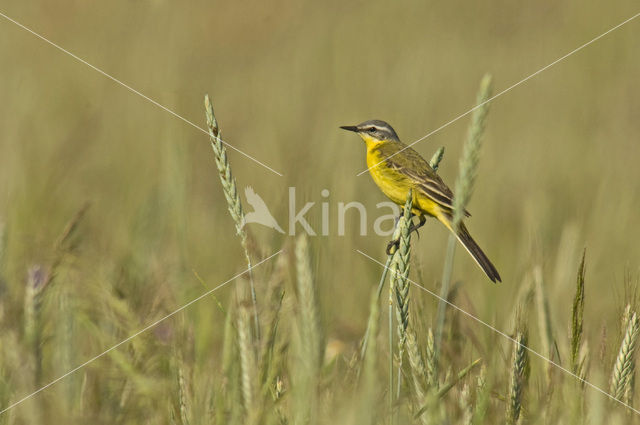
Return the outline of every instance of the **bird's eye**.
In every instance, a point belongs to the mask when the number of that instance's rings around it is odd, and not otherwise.
[[[375,132],[376,128],[375,130],[375,127],[371,127],[367,130],[371,133]]]

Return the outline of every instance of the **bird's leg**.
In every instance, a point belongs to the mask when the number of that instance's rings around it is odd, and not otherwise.
[[[419,216],[419,222],[417,225],[412,222],[412,223],[409,229],[409,234],[414,231],[415,231],[417,236],[419,237],[418,229],[425,225],[425,224],[427,220],[426,216],[424,214]]]
[[[409,234],[415,230],[417,234],[417,230],[424,225],[426,221],[426,217],[423,215],[419,216],[419,221],[418,225],[414,224],[412,220],[415,214],[411,213],[411,224],[409,228]],[[386,250],[387,255],[392,255],[399,246],[400,238],[389,241]],[[398,218],[396,222],[397,224],[402,216],[402,214]]]
[[[388,255],[392,255],[399,246],[400,238],[392,240],[387,244],[386,250],[386,254]],[[403,211],[401,211],[399,215],[396,219],[395,223],[396,228],[398,224],[403,215]],[[394,232],[395,234],[395,229]]]
[[[386,248],[386,254],[388,255],[392,255],[399,246],[400,240],[399,238],[397,239],[391,240],[388,244]]]

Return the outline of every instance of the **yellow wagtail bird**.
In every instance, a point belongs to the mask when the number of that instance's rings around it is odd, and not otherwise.
[[[375,183],[390,200],[403,207],[410,188],[413,192],[413,202],[412,213],[420,218],[419,225],[411,225],[411,231],[416,230],[425,224],[427,215],[434,217],[453,232],[453,193],[429,164],[417,152],[400,141],[395,131],[388,123],[378,120],[370,120],[355,126],[341,126],[342,129],[355,132],[365,141],[367,150],[366,158],[370,173]],[[495,267],[470,235],[464,224],[460,223],[456,237],[491,280],[500,282],[501,278]],[[387,248],[387,253],[398,242],[393,240]],[[465,210],[465,216],[471,215]]]

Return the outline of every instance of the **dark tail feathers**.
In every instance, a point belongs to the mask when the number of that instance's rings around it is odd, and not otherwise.
[[[461,222],[459,229],[458,236],[457,234],[458,239],[467,250],[489,278],[494,282],[501,282],[501,278],[497,270],[481,249],[473,239],[469,233],[465,225]]]

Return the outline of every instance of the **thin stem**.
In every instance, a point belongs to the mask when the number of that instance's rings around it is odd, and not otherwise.
[[[456,243],[455,235],[451,234],[448,241],[447,251],[443,273],[440,295],[440,300],[446,300],[448,299],[455,253]],[[440,301],[438,305],[436,317],[435,352],[436,367],[437,368],[445,319],[446,307],[446,302]]]
[[[380,298],[388,272],[392,262],[394,255],[394,253],[388,255],[379,283],[377,293],[378,300]],[[371,327],[368,322],[361,348],[361,358],[363,359],[365,356],[368,343],[369,336],[371,332]],[[400,220],[397,220],[395,226],[393,235],[393,239],[397,239],[399,236],[399,232]]]

